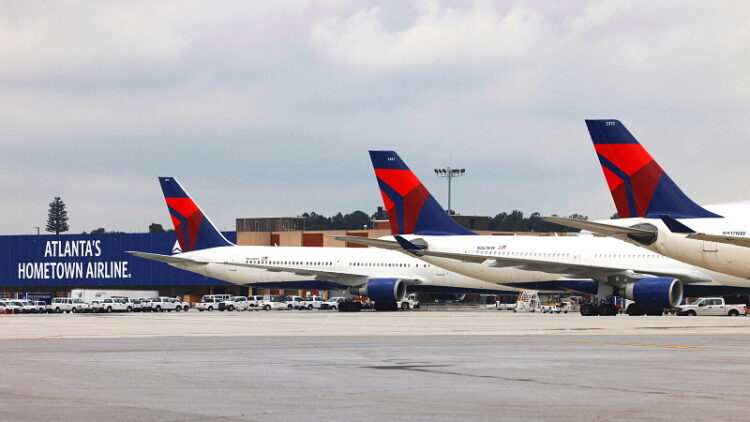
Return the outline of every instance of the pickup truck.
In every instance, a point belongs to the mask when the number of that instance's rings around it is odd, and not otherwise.
[[[302,309],[302,304],[304,300],[304,298],[300,296],[288,296],[285,298],[285,302],[287,305],[288,309],[298,309],[296,310]]]
[[[284,310],[288,309],[284,296],[273,295],[271,296],[266,296],[261,302],[258,306],[264,310],[268,311],[273,309],[274,310]]]
[[[676,314],[681,315],[693,316],[700,315],[731,316],[747,315],[747,310],[746,306],[741,304],[737,305],[726,304],[723,298],[702,298],[689,305],[681,305],[676,310]]]
[[[320,296],[312,296],[303,299],[300,303],[301,309],[306,309],[310,310],[315,309],[321,309],[322,304],[326,302],[324,298]]]
[[[219,310],[219,305],[222,301],[222,299],[215,298],[211,297],[204,297],[201,302],[196,303],[195,308],[199,311],[206,311],[210,312],[214,310]]]
[[[233,296],[219,303],[218,309],[221,311],[227,310],[228,311],[246,311],[250,307],[250,303],[247,297],[243,296]]]
[[[131,305],[123,299],[115,298],[107,298],[100,301],[99,306],[99,311],[111,313],[112,312],[132,312],[132,305]]]
[[[326,301],[321,304],[320,309],[325,309],[338,310],[339,306],[340,303],[347,302],[347,298],[343,297],[332,297]]]

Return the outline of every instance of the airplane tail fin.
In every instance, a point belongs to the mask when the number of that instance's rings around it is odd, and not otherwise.
[[[701,207],[684,194],[681,190],[620,121],[611,119],[603,120],[585,120],[587,126],[620,218],[642,217],[657,218],[663,214],[676,218],[714,218],[721,217]]]
[[[454,221],[428,191],[417,177],[406,165],[394,151],[370,151],[370,156],[383,200],[390,221],[392,234],[451,235],[468,235],[475,234]]]
[[[233,246],[204,214],[175,178],[171,177],[158,177],[182,252],[204,249],[222,246]]]

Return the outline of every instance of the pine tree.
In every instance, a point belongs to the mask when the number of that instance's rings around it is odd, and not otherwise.
[[[65,203],[59,197],[55,197],[53,201],[49,205],[48,222],[47,220],[46,231],[54,233],[58,235],[62,232],[68,231],[69,227],[67,223],[68,219]]]

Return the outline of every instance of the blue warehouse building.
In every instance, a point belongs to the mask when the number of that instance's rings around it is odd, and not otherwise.
[[[176,244],[176,234],[167,233],[102,234],[98,235],[26,235],[0,236],[0,288],[5,296],[21,292],[48,292],[61,296],[75,288],[98,288],[156,290],[165,295],[178,295],[220,293],[247,294],[247,288],[175,268],[165,264],[132,256],[124,251],[140,251],[171,255]],[[236,243],[236,232],[225,232],[227,239]]]

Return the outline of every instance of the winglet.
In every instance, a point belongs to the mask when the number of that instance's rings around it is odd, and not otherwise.
[[[391,225],[392,235],[405,234],[438,235],[472,235],[476,234],[457,223],[439,204],[416,176],[394,151],[370,151],[370,156],[382,197]]]
[[[620,218],[629,218],[638,217],[657,218],[661,215],[667,215],[676,218],[720,218],[722,217],[703,208],[690,199],[672,180],[667,174],[620,121],[612,119],[585,121]]]
[[[660,218],[668,228],[671,232],[676,233],[691,234],[696,233],[695,231],[671,217],[666,215],[661,215]]]

